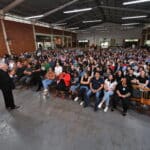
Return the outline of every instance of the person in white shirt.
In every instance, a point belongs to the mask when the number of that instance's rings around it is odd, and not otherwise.
[[[60,67],[60,65],[57,61],[54,71],[56,76],[58,76],[62,73],[63,69],[61,65]]]
[[[107,112],[108,110],[108,108],[110,100],[110,95],[111,97],[114,93],[115,89],[117,85],[117,82],[115,80],[113,75],[111,73],[105,81],[104,84],[104,95],[102,100],[98,107],[99,108],[101,108],[104,102],[105,102],[106,106],[104,110],[104,112]]]

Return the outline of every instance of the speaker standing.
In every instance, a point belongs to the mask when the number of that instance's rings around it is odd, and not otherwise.
[[[3,94],[5,105],[6,109],[9,110],[18,109],[19,107],[20,106],[16,106],[14,102],[13,92],[12,91],[14,87],[14,86],[13,82],[8,73],[8,65],[4,63],[0,63],[0,88]]]

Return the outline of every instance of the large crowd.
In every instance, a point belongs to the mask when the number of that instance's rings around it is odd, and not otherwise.
[[[69,98],[77,102],[85,108],[90,106],[91,101],[95,102],[94,105],[94,111],[104,108],[104,112],[107,112],[110,106],[112,111],[116,108],[119,101],[123,109],[122,114],[125,116],[129,107],[130,97],[134,94],[133,90],[132,85],[137,85],[141,88],[150,88],[150,53],[145,49],[134,49],[114,48],[94,50],[88,49],[81,49],[78,48],[74,49],[64,49],[44,51],[45,50],[38,51],[34,53],[24,53],[18,56],[16,55],[6,55],[0,59],[1,61],[9,65],[9,74],[16,86],[20,88],[30,88],[33,86],[37,86],[36,92],[42,90],[43,99],[46,98],[49,93],[51,94],[51,90],[49,90],[49,87],[55,87],[55,96],[60,96],[65,99],[65,94],[69,95]]]

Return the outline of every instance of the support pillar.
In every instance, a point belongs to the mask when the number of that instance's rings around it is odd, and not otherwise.
[[[8,39],[5,26],[4,21],[2,18],[1,20],[2,29],[3,33],[4,39],[6,46],[7,51],[9,55],[11,55],[11,51],[9,46]]]
[[[38,46],[36,42],[36,34],[35,29],[35,25],[33,24],[32,26],[33,30],[34,42],[36,50],[38,49]]]

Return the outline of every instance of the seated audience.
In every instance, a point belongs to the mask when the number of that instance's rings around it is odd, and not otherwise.
[[[103,78],[100,77],[100,72],[96,72],[94,77],[91,79],[90,84],[90,89],[87,91],[86,96],[84,100],[84,107],[87,107],[89,105],[90,97],[91,95],[95,95],[95,103],[94,110],[97,111],[97,108],[100,101],[100,96],[102,93],[104,82]]]
[[[135,84],[136,82],[136,77],[135,77],[133,69],[129,69],[127,75],[126,74],[127,79],[130,84]]]
[[[63,71],[62,65],[61,67],[60,64],[57,62],[54,70],[56,77],[60,77],[59,76]]]
[[[16,70],[16,81],[18,81],[24,76],[24,72],[26,68],[23,64],[23,63],[18,61],[17,63]]]
[[[147,87],[148,85],[148,81],[149,83],[148,78],[146,75],[145,71],[141,71],[140,74],[140,75],[137,79],[137,83],[141,89]]]
[[[28,87],[32,79],[32,70],[31,65],[33,65],[29,63],[27,66],[27,67],[24,71],[24,75],[20,80],[20,82],[24,85],[26,85]]]
[[[68,89],[70,86],[71,80],[71,76],[69,72],[68,73],[67,69],[64,69],[63,71],[59,76],[57,80],[57,85],[56,90],[57,88],[56,95],[58,94],[58,91],[65,91],[70,89]],[[63,94],[62,96],[64,96]]]
[[[44,89],[44,95],[47,95],[48,93],[48,88],[55,80],[55,74],[52,69],[53,68],[49,68],[49,69],[45,76],[43,81],[42,82]]]
[[[77,97],[76,96],[74,100],[75,102],[78,101],[80,98],[81,100],[80,106],[81,104],[82,106],[84,101],[85,95],[89,89],[89,84],[91,79],[91,75],[90,77],[89,75],[86,71],[81,78],[80,83],[79,91]]]
[[[104,111],[105,112],[109,111],[108,110],[109,105],[110,101],[110,97],[114,94],[115,89],[117,85],[117,83],[113,75],[109,75],[107,79],[105,80],[104,85],[104,95],[102,100],[98,107],[98,109],[99,107],[100,109],[105,101],[105,106],[106,104]]]
[[[118,84],[119,84],[124,76],[122,71],[120,70],[116,73],[116,77],[115,77]]]
[[[77,91],[80,85],[79,79],[80,81],[79,77],[78,72],[74,72],[71,82],[70,92],[72,100],[73,99],[77,96],[77,92],[79,91]]]
[[[21,84],[22,87],[29,86],[27,87],[38,85],[37,92],[44,86],[44,91],[47,95],[48,86],[52,84],[54,80],[57,82],[57,86],[56,90],[61,91],[67,91],[70,96],[76,101],[81,100],[80,105],[84,105],[85,107],[89,105],[91,96],[94,95],[95,100],[95,104],[94,109],[97,110],[97,106],[101,99],[103,99],[99,105],[100,109],[105,102],[104,112],[107,112],[109,104],[111,99],[113,108],[116,107],[118,100],[122,100],[123,114],[125,115],[128,109],[130,95],[133,97],[139,95],[138,98],[142,97],[141,96],[141,90],[144,88],[150,88],[150,62],[149,60],[150,52],[145,49],[141,48],[135,50],[130,48],[115,47],[113,48],[109,48],[106,50],[101,49],[93,51],[86,49],[70,49],[66,50],[62,49],[47,50],[41,50],[39,56],[35,53],[30,53],[26,52],[19,55],[6,55],[2,57],[2,61],[8,64],[10,71],[9,73],[12,79],[17,83]],[[133,90],[129,87],[134,84],[140,85],[140,91],[138,88]],[[103,79],[106,81],[103,84]],[[16,86],[19,84],[15,84]],[[140,94],[136,94],[139,92]]]
[[[121,100],[123,110],[122,115],[125,116],[127,115],[127,111],[129,107],[129,99],[131,95],[131,87],[130,83],[127,82],[127,78],[124,77],[117,87],[116,92],[116,97],[113,99],[112,104],[113,108],[112,106],[112,111],[113,111],[115,107],[116,109],[116,105],[117,103],[115,102]]]

